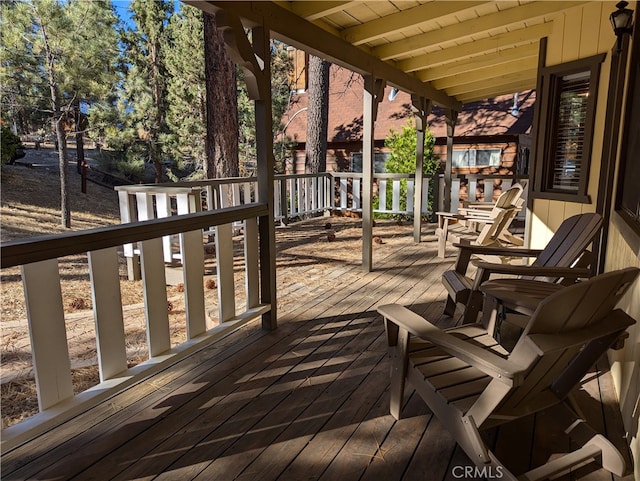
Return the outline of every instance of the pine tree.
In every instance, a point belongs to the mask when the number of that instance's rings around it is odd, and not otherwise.
[[[9,125],[14,134],[25,133],[31,133],[41,129],[48,123],[50,115],[48,85],[39,68],[38,59],[33,52],[33,42],[24,41],[30,37],[32,24],[28,9],[14,2],[1,2],[0,7],[0,23],[2,34],[2,48],[0,48],[0,102],[4,120]]]
[[[161,182],[163,174],[162,166],[163,144],[167,139],[166,110],[166,71],[163,53],[168,41],[167,30],[169,19],[173,12],[173,2],[166,0],[133,0],[129,7],[136,27],[125,31],[122,38],[125,45],[124,63],[128,65],[124,81],[123,96],[120,112],[123,116],[130,142],[134,131],[137,141],[131,154],[144,156],[155,167],[155,182]]]
[[[163,53],[167,70],[167,104],[166,121],[171,133],[169,149],[173,158],[188,171],[195,172],[193,176],[202,176],[205,157],[206,110],[204,52],[204,37],[202,13],[199,9],[186,5],[181,5],[180,12],[171,17],[168,27],[170,43]]]
[[[114,25],[118,22],[109,1],[86,2],[78,1],[63,3],[52,0],[31,0],[31,1],[3,3],[3,31],[10,30],[12,39],[22,35],[33,60],[22,65],[24,69],[33,68],[27,78],[34,80],[31,88],[41,89],[44,81],[48,86],[51,120],[58,144],[59,156],[62,225],[68,228],[71,224],[71,214],[69,205],[67,135],[74,127],[73,105],[80,101],[98,97],[111,87],[108,82],[112,79],[109,66],[113,65],[117,47]],[[18,74],[12,78],[21,78]]]

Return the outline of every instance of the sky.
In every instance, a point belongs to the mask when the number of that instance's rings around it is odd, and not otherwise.
[[[133,23],[130,12],[128,10],[130,2],[129,0],[112,0],[116,13],[123,21],[128,27],[133,28]]]
[[[128,27],[134,29],[134,24],[131,15],[128,9],[131,2],[131,0],[112,0],[112,3],[115,9],[116,13],[125,24]],[[174,0],[174,9],[177,13],[180,9],[180,0]]]

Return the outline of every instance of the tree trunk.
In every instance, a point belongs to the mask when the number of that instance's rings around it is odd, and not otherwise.
[[[77,160],[76,165],[78,174],[82,174],[82,167],[85,161],[84,149],[84,145],[83,141],[85,126],[83,120],[83,116],[80,110],[80,104],[81,103],[77,102],[76,109],[75,129],[76,133],[76,148]]]
[[[160,59],[159,54],[160,46],[151,41],[149,48],[150,65],[152,80],[152,89],[156,118],[150,130],[149,147],[149,155],[155,169],[155,183],[162,182],[163,169],[162,168],[162,157],[159,142],[159,135],[163,128],[165,119],[164,92],[162,75],[160,71]]]
[[[308,173],[326,172],[327,136],[329,94],[329,73],[330,63],[320,58],[310,55],[308,71],[308,102],[306,142],[306,169]]]
[[[63,227],[70,228],[71,224],[70,198],[69,193],[69,178],[68,159],[66,137],[64,126],[63,116],[59,115],[55,123],[55,130],[58,147],[59,166],[60,178],[61,210],[61,221]]]
[[[207,178],[216,178],[235,177],[239,175],[238,135],[238,118],[235,65],[228,57],[222,34],[216,29],[215,15],[203,13],[204,35],[204,49],[206,88],[206,120],[205,155],[204,171]]]

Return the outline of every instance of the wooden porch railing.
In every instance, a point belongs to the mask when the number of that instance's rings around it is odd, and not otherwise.
[[[36,431],[40,431],[150,374],[202,347],[242,324],[271,311],[270,305],[260,303],[260,283],[258,218],[268,215],[266,204],[255,203],[245,206],[224,208],[213,212],[202,212],[59,235],[1,243],[1,268],[20,266],[24,291],[40,414],[3,431],[2,446],[16,445]],[[78,395],[74,395],[58,259],[66,256],[87,254],[91,287],[100,384]],[[118,247],[135,242],[138,246],[141,264],[148,360],[130,369],[127,364],[124,323],[120,286]],[[178,236],[182,259],[187,341],[177,346],[171,346],[167,302],[163,237]],[[203,229],[215,228],[219,326],[207,327],[205,306]],[[244,238],[245,308],[236,313],[232,225],[242,221]],[[177,195],[178,203],[192,201],[196,191],[183,190]]]
[[[123,223],[190,213],[251,204],[258,201],[256,177],[242,178],[215,179],[187,182],[123,186],[116,187],[120,200],[121,219]],[[276,175],[274,181],[274,219],[286,223],[292,219],[329,211],[362,212],[362,173],[321,173],[314,174]],[[377,204],[373,212],[384,214],[395,214],[413,216],[415,184],[415,176],[411,174],[376,173],[373,178],[377,186]],[[513,182],[523,180],[510,175],[493,175],[467,174],[453,177],[451,191],[452,205],[457,206],[461,198],[461,185],[466,183],[467,189],[466,201],[482,201],[489,202],[493,201],[494,181],[500,180],[502,189],[510,187]],[[423,179],[422,216],[430,216],[433,210],[444,210],[441,201],[444,197],[444,180],[442,175]],[[170,263],[181,260],[181,254],[175,238],[166,235],[163,240],[165,262]],[[138,278],[136,257],[140,252],[132,243],[125,246],[125,257],[135,260],[129,262],[129,278]],[[484,198],[477,198],[476,189],[481,182],[484,186]],[[430,199],[430,184],[437,181],[438,189],[431,189],[435,195]],[[213,235],[213,229],[205,228],[205,235]],[[234,231],[239,232],[240,224],[235,222]],[[401,188],[404,181],[406,188]]]

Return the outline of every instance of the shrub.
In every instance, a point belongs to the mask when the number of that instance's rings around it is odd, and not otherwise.
[[[385,145],[390,151],[389,156],[385,163],[385,171],[388,173],[406,173],[410,174],[415,173],[416,167],[417,129],[410,118],[407,123],[400,132],[391,129],[389,134],[385,139]],[[430,131],[426,130],[425,134],[423,171],[424,175],[433,175],[437,173],[439,168],[439,163],[433,152],[433,148],[435,143],[435,139]],[[400,209],[406,210],[407,181],[404,178],[401,182],[401,198]],[[433,190],[435,183],[431,181],[429,192],[429,211],[433,210]],[[387,199],[391,199],[392,193],[392,182],[387,183]],[[380,204],[377,198],[375,201],[376,207]],[[396,217],[405,217],[403,216],[393,216]]]
[[[4,126],[1,126],[0,139],[0,145],[1,165],[14,163],[20,150],[23,148],[19,137],[13,133],[10,129]]]

